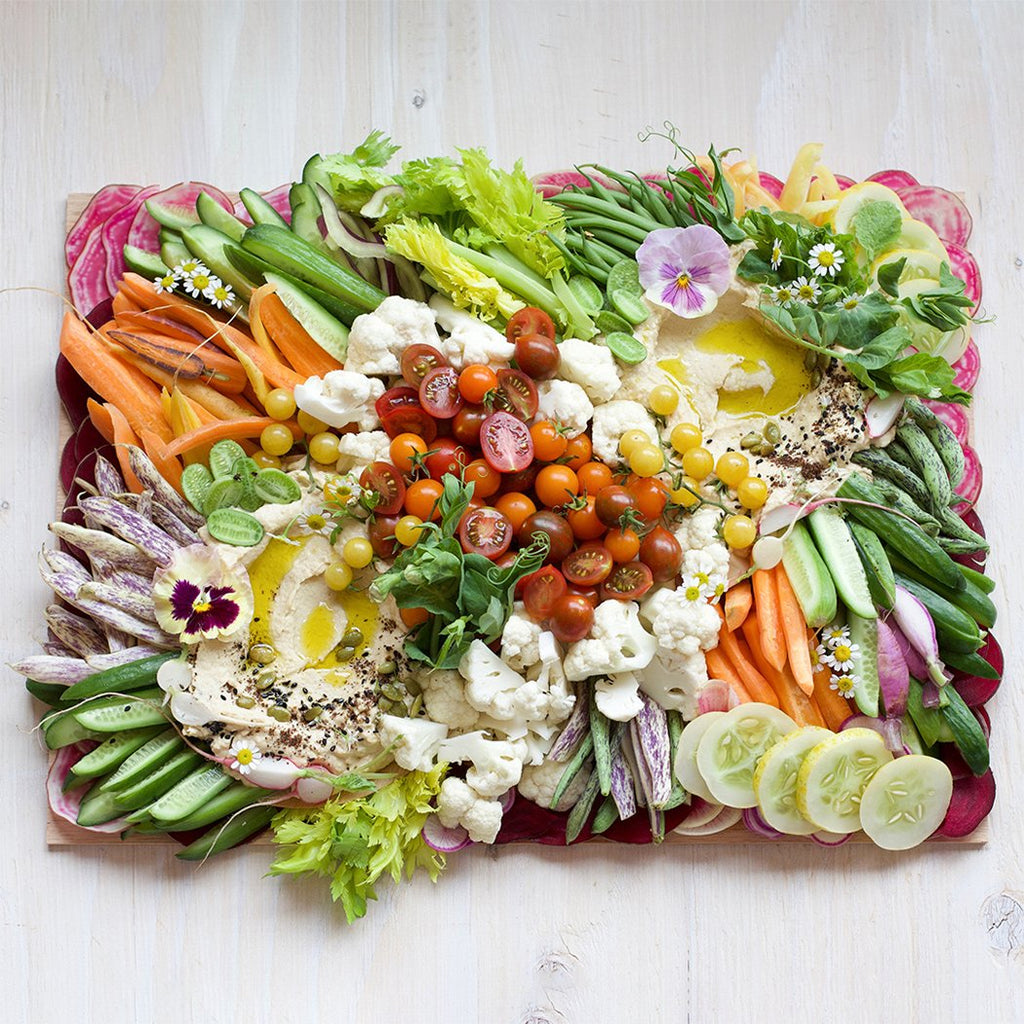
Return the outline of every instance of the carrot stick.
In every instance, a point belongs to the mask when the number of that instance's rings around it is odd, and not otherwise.
[[[807,623],[782,563],[773,569],[777,590],[782,628],[784,634],[790,669],[798,684],[805,694],[810,695],[814,692],[813,673],[807,637]]]
[[[251,332],[256,342],[265,353],[272,358],[277,358],[277,353],[263,323],[263,300],[274,292],[274,286],[268,283],[256,288],[250,298],[248,310]]]
[[[157,365],[184,374],[199,369],[202,380],[219,390],[229,393],[240,393],[246,385],[247,379],[244,369],[238,361],[210,343],[169,337],[157,332],[132,327],[126,331],[124,323],[116,322],[115,331],[109,335],[115,343],[149,359]]]
[[[834,731],[838,731],[845,720],[856,713],[844,696],[830,686],[830,673],[826,665],[819,671],[813,672],[814,698],[820,709],[828,727]],[[808,647],[816,645],[817,638],[814,629],[809,629],[808,634]]]
[[[755,665],[750,652],[739,633],[731,633],[727,630],[721,630],[719,634],[719,648],[724,656],[731,664],[743,682],[745,688],[753,700],[779,707],[779,701],[774,689],[761,670]]]
[[[129,489],[136,493],[141,493],[144,489],[131,467],[127,449],[129,445],[139,447],[140,443],[123,412],[112,403],[107,403],[105,407],[111,418],[114,437],[115,450],[122,475]]]
[[[725,621],[726,629],[731,632],[735,632],[750,613],[753,603],[753,595],[750,580],[743,580],[726,590],[724,597]]]
[[[239,440],[246,438],[258,437],[266,427],[281,422],[268,417],[257,417],[253,416],[205,425],[180,436],[166,445],[165,454],[169,456],[177,456],[200,445],[211,444],[224,439]],[[302,431],[294,421],[288,421],[284,424],[290,427],[294,436],[298,438],[302,436]]]
[[[107,408],[90,397],[87,401],[87,410],[92,424],[108,443],[114,444],[114,430],[111,416]]]
[[[736,670],[722,652],[718,649],[712,649],[706,652],[706,658],[709,676],[726,682],[736,695],[741,703],[752,702],[754,699],[748,691]]]
[[[781,671],[786,661],[786,651],[785,640],[782,629],[778,595],[773,574],[767,570],[756,570],[752,576],[752,585],[756,616],[761,628],[761,646],[770,664]]]
[[[268,294],[264,298],[260,307],[262,322],[272,342],[297,372],[310,376],[322,376],[333,370],[342,369],[342,364],[322,348],[307,332],[288,310],[277,294]]]
[[[183,493],[181,487],[181,479],[183,468],[178,458],[168,454],[166,445],[161,438],[149,431],[142,431],[141,438],[144,450],[160,473],[179,493]]]
[[[139,312],[139,306],[122,291],[118,291],[114,296],[112,302],[112,309],[115,319],[122,315]]]
[[[765,653],[761,645],[761,629],[755,614],[748,617],[741,629],[749,645],[754,662],[769,681],[777,696],[780,708],[800,726],[807,725],[825,725],[824,718],[814,701],[801,690],[790,672],[778,669],[766,660]]]

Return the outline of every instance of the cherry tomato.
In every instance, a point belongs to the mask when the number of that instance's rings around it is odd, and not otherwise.
[[[541,503],[547,507],[551,508],[562,505],[572,500],[578,492],[578,481],[575,472],[567,466],[556,464],[543,467],[538,474],[535,484],[536,494]]]
[[[473,497],[483,499],[489,498],[497,493],[500,487],[502,475],[481,458],[474,460],[467,465],[463,473],[463,479],[466,484],[472,483],[474,486]]]
[[[599,594],[597,588],[592,588],[580,587],[569,583],[567,590],[568,594],[573,594],[584,598],[590,603],[591,607],[596,608],[599,601]]]
[[[505,412],[498,411],[490,415],[483,423],[480,434],[480,444],[484,457],[492,467],[500,472],[514,472],[525,469],[533,460],[534,456],[533,442],[528,429],[523,421]]]
[[[406,627],[411,630],[421,625],[429,619],[429,612],[422,608],[402,608],[399,612],[400,619]]]
[[[360,477],[360,486],[377,497],[373,510],[383,516],[393,516],[401,510],[407,489],[401,475],[397,468],[391,464],[383,461],[375,461],[364,469]]]
[[[426,375],[433,369],[448,366],[449,362],[442,352],[435,347],[425,343],[415,343],[405,349],[401,358],[401,374],[405,381],[411,386],[418,389]]]
[[[403,433],[411,433],[421,436],[428,444],[437,436],[437,425],[434,419],[427,414],[420,404],[418,394],[413,388],[397,387],[388,390],[375,402],[375,410],[385,430],[392,439]]]
[[[435,480],[440,480],[444,475],[449,473],[459,477],[470,460],[468,453],[464,447],[449,439],[441,439],[432,444],[424,461],[424,465],[429,476]]]
[[[568,441],[566,452],[567,460],[566,464],[575,471],[579,470],[583,465],[591,460],[592,452],[592,446],[589,437],[584,433]]]
[[[502,493],[527,493],[532,491],[537,476],[541,467],[538,463],[533,462],[523,470],[503,475],[502,488]]]
[[[419,391],[420,402],[427,413],[439,419],[452,419],[465,402],[459,390],[457,373],[452,367],[442,366],[429,371],[423,379]]]
[[[600,593],[602,599],[633,600],[638,599],[650,590],[653,584],[653,576],[649,568],[641,562],[630,562],[617,566],[601,586]]]
[[[596,499],[592,496],[587,496],[582,507],[569,509],[566,517],[576,539],[584,541],[600,539],[605,534],[607,527],[599,519],[596,512]]]
[[[508,518],[517,534],[520,528],[527,518],[537,511],[535,503],[526,495],[519,492],[510,492],[500,495],[493,505]]]
[[[481,403],[487,394],[498,387],[498,379],[496,373],[488,366],[481,364],[470,364],[461,371],[458,378],[458,388],[466,402],[477,404]]]
[[[615,562],[622,563],[631,561],[637,557],[640,549],[640,538],[632,528],[616,528],[608,531],[604,539],[604,543],[612,555]]]
[[[521,371],[510,369],[501,369],[497,371],[497,386],[493,393],[493,409],[508,412],[524,420],[530,420],[536,415],[539,404],[539,398],[536,386],[531,378]]]
[[[517,540],[521,547],[525,547],[532,542],[533,534],[538,532],[546,534],[550,541],[550,549],[545,562],[561,563],[573,548],[573,532],[567,521],[550,510],[542,509],[530,515],[523,523],[517,532]]]
[[[407,513],[425,521],[440,519],[440,510],[437,503],[443,492],[443,486],[439,481],[432,479],[423,479],[410,484],[406,491],[405,506]]]
[[[577,471],[580,487],[586,493],[594,495],[603,488],[613,483],[613,475],[611,469],[603,463],[595,461],[591,461],[582,465]]]
[[[402,407],[409,406],[420,406],[418,389],[405,386],[398,386],[387,389],[375,402],[375,412],[380,419]]]
[[[388,560],[394,558],[399,546],[395,538],[395,528],[398,522],[398,517],[374,514],[368,521],[367,534],[376,557]]]
[[[580,640],[589,634],[594,622],[594,608],[585,596],[574,594],[565,594],[555,604],[550,616],[549,626],[556,639],[563,643],[572,643]]]
[[[534,443],[536,458],[545,462],[554,462],[564,454],[568,443],[567,438],[559,432],[557,426],[550,421],[543,420],[535,422],[529,429]]]
[[[567,556],[561,564],[562,572],[568,582],[577,586],[593,587],[603,582],[613,572],[614,560],[609,550],[603,544],[591,542],[581,546]]]
[[[409,433],[403,433],[396,436],[391,442],[389,452],[392,462],[398,470],[407,475],[412,473],[418,461],[418,456],[422,456],[427,450],[427,445],[424,439],[417,434]]]
[[[669,495],[667,486],[660,480],[653,478],[638,478],[629,481],[628,490],[633,496],[634,502],[641,515],[648,520],[652,520],[660,516],[668,500]]]
[[[466,405],[459,410],[451,421],[453,437],[461,444],[474,446],[478,445],[481,426],[490,413],[481,405]]]
[[[553,341],[555,337],[555,326],[550,316],[541,309],[534,307],[525,307],[513,314],[506,324],[506,336],[509,342],[514,343],[519,336],[526,334],[539,334]]]
[[[567,584],[562,574],[555,566],[547,565],[525,579],[523,590],[523,598],[527,611],[531,617],[538,621],[547,619],[558,600],[566,594]]]
[[[521,334],[515,341],[515,361],[521,370],[536,380],[545,380],[554,376],[560,364],[560,356],[557,345],[551,338],[540,334]]]
[[[595,496],[595,508],[598,519],[607,527],[619,526],[623,515],[631,511],[638,511],[633,494],[623,486],[613,484],[601,489]]]
[[[479,554],[492,560],[501,557],[509,548],[513,535],[512,523],[500,512],[493,507],[482,507],[472,510],[463,516],[458,529],[460,542],[464,552]]]
[[[682,549],[680,543],[668,530],[661,526],[656,526],[642,540],[639,553],[640,559],[651,571],[654,580],[661,582],[668,582],[678,574],[682,561]]]

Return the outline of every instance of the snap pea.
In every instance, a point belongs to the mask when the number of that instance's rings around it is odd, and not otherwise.
[[[156,682],[159,667],[167,661],[180,657],[180,652],[173,651],[147,657],[93,674],[64,690],[63,696],[66,701],[76,701],[102,693],[114,693],[133,692],[150,687]]]

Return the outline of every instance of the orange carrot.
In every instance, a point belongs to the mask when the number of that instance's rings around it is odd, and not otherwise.
[[[774,689],[761,670],[755,665],[750,653],[739,632],[733,633],[722,629],[719,634],[719,649],[724,657],[729,661],[743,682],[745,688],[753,700],[779,707],[779,702]]]
[[[270,294],[264,297],[261,307],[262,322],[271,340],[285,358],[297,372],[310,376],[323,376],[330,371],[342,369],[342,364],[322,348],[306,331],[290,312],[276,294]]]
[[[92,424],[108,443],[114,443],[114,431],[112,419],[107,408],[90,397],[87,401],[87,410]]]
[[[737,671],[721,651],[717,648],[706,651],[706,658],[709,676],[726,682],[736,695],[741,703],[751,702],[754,700],[741,679]]]
[[[258,437],[266,427],[281,422],[268,417],[259,417],[254,416],[241,419],[234,419],[205,425],[180,436],[166,445],[165,454],[169,456],[177,456],[198,446],[210,444],[227,439],[235,440]],[[285,422],[297,439],[302,436],[302,431],[294,421]]]
[[[756,616],[761,628],[761,646],[770,664],[781,671],[786,661],[786,649],[784,636],[782,630],[778,596],[773,574],[767,570],[755,570],[752,576],[752,585]]]
[[[754,662],[769,681],[775,691],[780,708],[794,720],[798,726],[809,725],[825,725],[824,719],[816,703],[801,690],[790,672],[778,669],[767,660],[761,644],[762,630],[755,614],[747,618],[741,629],[749,645]]]
[[[114,296],[112,302],[112,310],[115,318],[127,314],[140,312],[137,304],[122,291],[118,291]]]
[[[107,403],[105,407],[110,416],[114,435],[115,450],[122,475],[129,489],[136,493],[141,493],[144,489],[131,467],[127,449],[129,445],[139,447],[140,443],[123,412],[112,403]]]
[[[832,689],[830,683],[830,673],[826,667],[812,673],[814,686],[814,698],[820,709],[828,727],[834,731],[838,731],[844,721],[857,711],[838,691]],[[813,648],[817,642],[817,635],[813,629],[809,629],[807,635],[809,648]]]
[[[782,628],[784,636],[790,669],[798,684],[805,694],[810,695],[814,692],[812,667],[807,637],[807,624],[803,613],[784,567],[781,563],[774,570]]]
[[[179,493],[183,493],[181,487],[181,479],[183,468],[179,459],[167,453],[168,447],[161,438],[149,431],[143,431],[140,436],[145,451],[159,472]]]
[[[735,632],[750,613],[753,603],[752,587],[749,580],[742,580],[724,592],[725,623],[726,629],[731,632]]]

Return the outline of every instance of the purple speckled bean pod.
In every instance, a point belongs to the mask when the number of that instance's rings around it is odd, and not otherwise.
[[[624,820],[636,813],[637,805],[632,775],[627,764],[621,745],[612,753],[611,768],[611,794],[615,803],[620,819]]]
[[[48,628],[57,640],[81,658],[106,653],[108,649],[106,641],[101,630],[92,621],[61,606],[55,604],[47,607],[45,615]]]
[[[180,544],[186,546],[203,542],[201,538],[190,525],[182,520],[170,509],[158,501],[154,501],[150,512],[153,522]]]
[[[128,446],[129,464],[142,485],[152,491],[157,501],[165,507],[178,519],[195,531],[205,524],[205,519],[187,503],[159,472],[144,451],[136,446]]]
[[[632,780],[633,790],[638,807],[647,807],[647,799],[640,778],[640,772],[634,747],[631,729],[627,729],[622,741],[620,749]]]
[[[77,659],[78,655],[73,651],[60,642],[48,640],[43,642],[41,645],[44,653],[49,656],[70,659]]]
[[[58,575],[67,578],[68,584],[80,585],[91,580],[91,576],[84,566],[72,556],[64,552],[50,549],[42,549],[40,563],[40,570],[45,576],[44,565],[49,573]]]
[[[642,708],[629,724],[641,780],[649,805],[655,808],[663,806],[669,798],[671,791],[670,741],[665,710],[641,691]]]
[[[140,644],[135,646],[130,646],[118,651],[91,656],[86,659],[92,671],[99,671],[131,663],[137,660],[160,653],[160,649],[146,644]]]
[[[95,574],[100,574],[103,569],[121,569],[144,575],[153,575],[154,561],[133,544],[105,531],[61,522],[50,523],[50,530],[58,537],[84,552],[90,558]]]
[[[105,634],[110,653],[114,654],[122,652],[132,646],[133,639],[121,631],[105,623],[100,623]]]
[[[589,710],[589,703],[586,684],[580,684],[577,688],[573,710],[547,755],[549,760],[560,762],[568,761],[590,729]]]
[[[111,497],[124,493],[128,490],[120,471],[107,459],[102,456],[97,456],[94,469],[94,476],[97,489],[100,495]]]
[[[89,517],[122,539],[134,544],[161,565],[169,564],[180,545],[163,530],[137,512],[116,500],[108,497],[90,497],[81,500],[80,506]]]
[[[82,586],[77,593],[78,600],[99,601],[119,609],[143,621],[156,623],[155,611],[151,597],[143,598],[128,589],[99,581],[93,581]]]
[[[15,672],[39,682],[72,685],[95,673],[95,669],[82,659],[44,655],[31,656],[14,663],[10,666]]]

